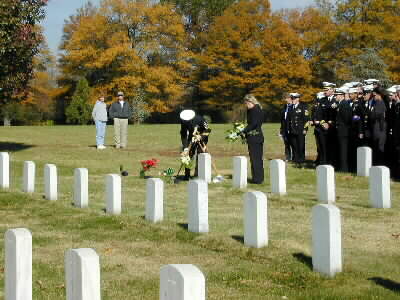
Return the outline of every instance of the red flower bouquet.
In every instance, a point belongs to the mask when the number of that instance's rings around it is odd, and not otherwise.
[[[150,160],[145,160],[141,161],[142,169],[140,172],[140,177],[143,178],[145,177],[145,172],[152,168],[152,167],[156,167],[159,161],[158,159],[153,158]]]

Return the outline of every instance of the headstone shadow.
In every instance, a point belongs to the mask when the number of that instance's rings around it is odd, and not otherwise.
[[[244,244],[244,236],[238,235],[232,235],[231,238],[236,241],[242,244]]]
[[[380,277],[374,277],[367,279],[376,283],[375,284],[379,285],[385,288],[395,292],[400,293],[400,283],[393,281],[392,280]]]
[[[188,230],[188,224],[186,223],[178,223],[178,226],[185,230]]]
[[[0,152],[15,152],[25,150],[33,147],[37,147],[35,145],[31,145],[23,143],[7,142],[0,142]]]
[[[305,253],[298,252],[300,253],[294,253],[293,256],[296,259],[300,262],[304,264],[309,268],[312,270],[313,268],[312,261],[312,257],[304,254]]]

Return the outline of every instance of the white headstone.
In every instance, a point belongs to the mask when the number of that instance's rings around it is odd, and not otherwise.
[[[268,245],[268,227],[267,204],[267,198],[265,194],[261,192],[255,191],[257,192],[249,192],[244,195],[244,244],[250,247],[260,248]]]
[[[22,228],[12,229],[6,231],[5,236],[5,300],[32,300],[32,236],[29,230]]]
[[[101,300],[100,283],[100,268],[99,257],[93,249],[87,248],[83,248],[81,249],[73,249],[66,251],[65,260],[66,300]]]
[[[271,160],[270,163],[270,181],[272,194],[285,195],[286,193],[286,176],[285,163],[283,160],[277,159],[275,160]]]
[[[146,211],[145,216],[146,220],[154,223],[159,222],[163,220],[163,201],[164,187],[164,183],[161,179],[157,178],[147,178],[146,193]]]
[[[29,193],[33,193],[35,188],[35,163],[32,161],[24,161],[23,172],[23,186],[22,188],[23,192]]]
[[[8,189],[9,187],[10,164],[9,161],[9,154],[6,152],[0,152],[0,188],[4,189]]]
[[[318,200],[321,202],[326,203],[335,202],[335,174],[334,169],[332,166],[328,165],[321,165],[317,167],[317,190]]]
[[[170,264],[162,267],[160,271],[160,300],[206,300],[205,282],[205,278],[203,274],[196,266],[187,264]]]
[[[74,172],[74,205],[80,208],[84,208],[88,207],[88,170],[85,168],[76,168]]]
[[[330,277],[334,277],[336,273],[342,272],[342,258],[341,235],[341,225],[340,210],[335,206],[331,204],[320,204],[313,207],[312,212],[312,262],[314,271],[316,271]]]
[[[107,175],[106,176],[106,211],[108,214],[117,215],[121,214],[121,178],[119,175],[115,174],[109,174]]]
[[[369,190],[370,188],[370,202],[372,207],[377,208],[391,208],[391,200],[390,177],[390,169],[384,166],[375,166],[370,169],[370,176],[369,181],[370,185]]]
[[[191,180],[188,185],[188,195],[189,193],[188,202],[188,229],[190,232],[201,233],[206,233],[209,231],[208,218],[208,184],[203,180],[197,179],[199,180]]]
[[[233,157],[233,187],[238,188],[246,188],[247,186],[247,158],[244,156],[237,156]]]
[[[45,194],[45,198],[53,201],[57,200],[58,193],[57,182],[57,169],[55,165],[53,164],[46,164],[44,167],[44,174]]]
[[[211,155],[208,153],[200,153],[198,156],[198,178],[203,180],[207,182],[207,183],[211,183]]]
[[[360,176],[368,177],[370,172],[370,168],[372,167],[372,149],[369,147],[358,147],[357,150],[357,175]]]

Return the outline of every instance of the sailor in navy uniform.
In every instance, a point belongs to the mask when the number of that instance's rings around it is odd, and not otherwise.
[[[180,114],[181,124],[181,128],[180,132],[183,151],[188,152],[191,159],[193,159],[196,155],[196,166],[194,176],[196,177],[198,173],[198,160],[197,158],[199,153],[203,153],[205,151],[208,140],[208,136],[211,131],[206,120],[202,116],[198,115],[197,116],[193,110],[183,110]],[[188,180],[190,177],[190,169],[185,167],[185,180]]]
[[[291,93],[290,95],[292,99],[292,108],[288,114],[288,126],[289,136],[290,142],[293,147],[293,155],[294,153],[293,161],[296,163],[301,164],[305,162],[305,138],[308,128],[310,118],[308,108],[306,104],[300,102],[301,95],[298,93]]]

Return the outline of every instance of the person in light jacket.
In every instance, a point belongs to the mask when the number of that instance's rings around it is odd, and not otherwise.
[[[104,145],[104,141],[105,137],[107,120],[108,120],[106,103],[104,102],[105,98],[104,97],[100,97],[96,102],[93,109],[92,113],[92,117],[95,123],[96,129],[96,139],[97,149],[101,150],[106,148]]]

